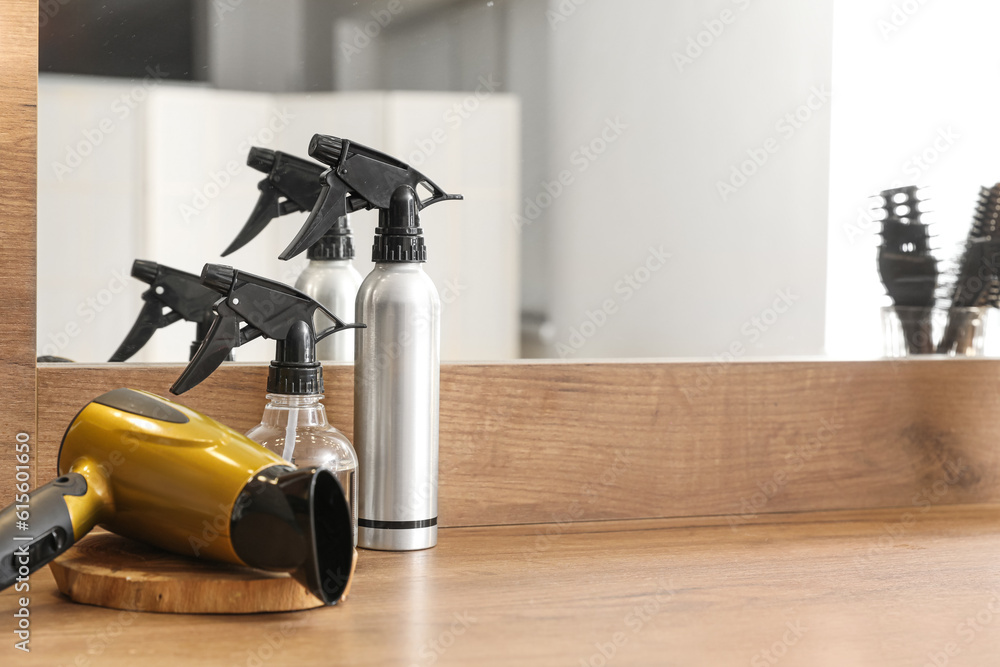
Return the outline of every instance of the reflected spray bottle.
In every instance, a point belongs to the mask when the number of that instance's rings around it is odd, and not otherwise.
[[[259,198],[249,218],[237,236],[221,255],[227,256],[250,242],[275,218],[296,212],[312,210],[322,190],[324,166],[290,154],[259,147],[251,147],[246,164],[267,176],[258,183]],[[309,262],[294,284],[296,288],[317,301],[330,311],[343,315],[353,311],[361,276],[353,265],[354,249],[348,215],[344,215],[320,238],[307,249]],[[333,336],[322,339],[317,345],[317,355],[320,360],[350,362],[354,360],[354,336]],[[314,328],[321,330],[323,315],[318,313]]]
[[[348,215],[338,220],[336,225],[307,250],[308,264],[296,281],[295,287],[335,313],[347,314],[353,312],[362,277],[352,263],[355,255]],[[349,335],[328,337],[317,343],[317,355],[320,360],[333,361],[354,361],[354,337]],[[324,317],[318,313],[317,318]]]

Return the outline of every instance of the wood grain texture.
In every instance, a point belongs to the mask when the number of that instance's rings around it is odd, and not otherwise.
[[[28,435],[30,445],[36,446],[35,384],[36,171],[38,2],[31,0],[1,0],[0,5],[0,156],[0,285],[4,286],[0,306],[0,357],[3,361],[0,383],[4,404],[0,414],[0,477],[7,483],[0,486],[0,505],[10,503],[15,471],[15,438],[20,432]],[[34,473],[33,457],[30,464]]]
[[[241,614],[306,610],[321,606],[322,602],[288,575],[176,556],[150,546],[106,532],[100,532],[86,537],[49,565],[59,591],[75,602],[116,609],[164,613]]]
[[[191,616],[132,613],[75,605],[58,595],[47,570],[32,576],[32,655],[15,657],[16,665],[187,666],[351,665],[520,666],[585,665],[838,666],[921,667],[948,650],[960,651],[946,662],[951,667],[995,666],[1000,650],[1000,510],[995,507],[962,506],[901,510],[770,516],[767,523],[732,530],[724,520],[661,520],[538,526],[444,529],[436,549],[406,553],[362,552],[351,597],[343,606],[294,613],[247,616]],[[9,618],[16,604],[11,590],[0,593],[0,615]]]
[[[906,506],[931,498],[935,504],[1000,502],[1000,457],[993,417],[1000,408],[1000,360],[980,360],[831,363],[821,362],[738,363],[725,366],[697,363],[574,363],[448,364],[441,368],[440,522],[443,527],[715,515],[726,515],[734,525],[745,525],[773,512]],[[124,385],[165,395],[180,366],[139,367],[103,365],[69,368],[58,364],[39,367],[39,406],[43,469],[53,474],[58,443],[67,424],[85,403],[106,390]],[[243,431],[257,422],[264,406],[265,366],[230,365],[179,400]],[[351,436],[353,371],[350,364],[326,367],[327,404],[331,422]]]

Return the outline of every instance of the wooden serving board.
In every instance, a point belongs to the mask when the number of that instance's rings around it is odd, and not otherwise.
[[[265,572],[249,568],[183,557],[107,532],[88,536],[51,563],[50,567],[60,591],[75,602],[117,609],[169,613],[216,614],[241,614],[303,610],[322,606],[322,602],[287,574]]]

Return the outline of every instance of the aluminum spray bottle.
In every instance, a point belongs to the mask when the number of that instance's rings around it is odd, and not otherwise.
[[[379,210],[379,221],[373,251],[374,269],[360,286],[355,311],[366,331],[355,339],[355,446],[358,453],[358,546],[384,550],[417,550],[436,545],[437,519],[440,300],[432,282],[421,267],[427,257],[417,212],[438,202],[463,198],[446,193],[418,170],[388,155],[345,138],[316,134],[310,142],[309,156],[331,167],[323,175],[324,186],[307,221],[280,258],[289,259],[310,247],[342,217],[361,208]],[[417,187],[430,193],[424,200],[417,199]]]
[[[422,269],[427,254],[418,220],[416,195],[410,186],[402,186],[393,193],[388,211],[381,210],[373,252],[374,269],[363,282],[357,296],[356,319],[368,326],[363,336],[356,336],[355,383],[355,440],[359,445],[359,547],[384,550],[412,550],[434,547],[437,538],[438,435],[440,355],[440,298],[432,281]]]
[[[348,220],[345,216],[317,242],[307,249],[308,264],[296,281],[295,288],[310,296],[335,314],[349,315],[355,307],[356,298],[362,277],[352,263],[355,254]],[[316,350],[318,359],[326,361],[354,361],[354,336],[328,336],[317,343]],[[316,330],[322,330],[329,322],[324,315],[317,311],[315,326]]]

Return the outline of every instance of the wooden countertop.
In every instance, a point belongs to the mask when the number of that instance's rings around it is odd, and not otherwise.
[[[443,529],[436,549],[409,553],[362,552],[350,600],[342,606],[295,613],[248,616],[181,616],[125,612],[78,605],[61,598],[47,569],[31,577],[31,655],[15,651],[12,614],[18,602],[12,588],[0,594],[0,654],[3,665],[254,665],[641,665],[994,665],[1000,655],[1000,506],[968,505],[764,516],[732,527],[725,519],[668,519]]]

